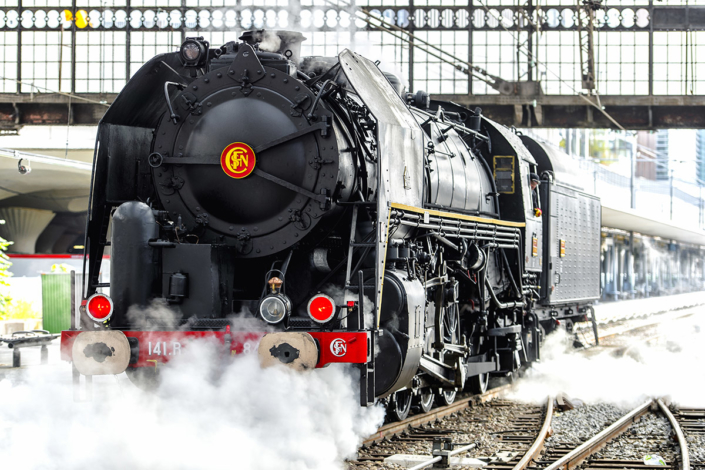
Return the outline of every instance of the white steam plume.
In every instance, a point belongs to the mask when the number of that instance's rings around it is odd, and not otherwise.
[[[141,330],[151,331],[160,330],[173,330],[178,328],[182,315],[178,309],[178,305],[170,307],[166,300],[161,299],[153,299],[148,306],[144,307],[133,305],[129,307],[126,315],[128,320],[132,327]]]
[[[705,406],[705,396],[702,392],[705,381],[705,350],[702,346],[705,342],[705,315],[701,308],[692,318],[662,324],[659,331],[663,336],[653,347],[635,346],[626,357],[615,357],[610,350],[591,357],[572,348],[572,337],[561,330],[549,335],[542,348],[542,361],[535,364],[515,386],[509,398],[538,403],[544,401],[547,395],[563,392],[588,404],[607,402],[626,407],[635,406],[649,397],[668,397],[677,404],[687,406]]]
[[[272,52],[278,52],[281,46],[281,39],[278,35],[273,32],[269,30],[265,30],[259,43],[259,49],[263,51]]]
[[[376,324],[376,320],[374,314],[374,301],[365,295],[364,297],[363,314],[364,328],[373,328]],[[328,284],[323,287],[322,290],[325,294],[331,297],[337,306],[346,305],[345,290],[333,284]],[[356,294],[353,300],[357,301],[358,299]]]
[[[189,344],[184,353],[162,368],[162,382],[156,393],[145,393],[135,388],[124,375],[94,377],[94,400],[90,402],[73,402],[70,367],[66,364],[25,369],[21,380],[3,379],[0,383],[0,452],[4,466],[17,469],[91,468],[112,469],[199,469],[228,468],[304,470],[342,468],[343,459],[354,454],[363,437],[374,432],[383,419],[384,412],[380,407],[362,408],[358,405],[357,388],[350,370],[335,366],[298,374],[282,367],[261,369],[255,355],[237,356],[232,363],[221,368],[224,358],[217,346],[202,342]]]

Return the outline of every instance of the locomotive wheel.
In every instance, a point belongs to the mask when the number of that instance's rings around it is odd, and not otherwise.
[[[449,391],[444,389],[438,396],[438,401],[440,406],[447,406],[453,404],[456,398],[457,392],[454,390]]]
[[[389,412],[393,421],[401,421],[407,418],[411,408],[412,400],[412,394],[410,390],[403,390],[405,391],[396,392],[389,406]]]
[[[435,397],[435,394],[431,388],[425,388],[420,391],[418,395],[415,399],[416,403],[422,412],[425,413],[429,412],[432,409]]]
[[[453,344],[460,344],[460,317],[458,309],[456,305],[455,307],[447,310],[444,318],[443,327],[443,337],[445,342]],[[440,402],[442,406],[451,405],[455,401],[457,393],[455,390],[443,390],[439,396]]]
[[[488,388],[489,380],[489,374],[488,373],[475,376],[469,378],[467,384],[469,390],[474,394],[481,394],[486,392]]]

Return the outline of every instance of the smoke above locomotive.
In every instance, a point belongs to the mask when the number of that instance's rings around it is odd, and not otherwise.
[[[424,408],[453,401],[456,392],[467,386],[482,392],[491,374],[509,376],[538,357],[543,336],[560,324],[589,319],[591,301],[599,296],[600,201],[582,191],[575,174],[557,152],[455,103],[434,101],[425,91],[406,92],[397,77],[381,72],[375,63],[346,49],[336,57],[301,57],[301,33],[256,30],[216,49],[202,38],[188,38],[177,52],[159,55],[147,62],[130,80],[100,122],[86,246],[85,309],[79,329],[63,332],[62,351],[83,375],[125,371],[137,381],[158,375],[158,366],[199,338],[213,338],[233,355],[256,351],[264,364],[282,364],[302,371],[335,363],[357,364],[360,369],[360,399],[363,406],[384,399],[397,419],[406,415],[414,399]],[[110,297],[100,292],[99,272],[106,245],[111,249]],[[101,342],[111,354],[85,354]],[[155,303],[171,314],[148,317]],[[247,322],[232,323],[233,315]]]

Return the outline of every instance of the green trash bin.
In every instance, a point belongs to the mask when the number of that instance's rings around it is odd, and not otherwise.
[[[41,274],[42,286],[42,304],[43,328],[51,333],[59,333],[64,330],[69,330],[71,326],[72,305],[71,298],[71,273],[48,273],[46,274]]]

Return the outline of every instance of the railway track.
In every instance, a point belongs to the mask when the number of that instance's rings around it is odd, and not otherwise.
[[[678,421],[661,399],[647,401],[632,410],[591,438],[576,447],[565,445],[560,445],[550,448],[535,464],[537,469],[548,470],[570,470],[577,468],[584,470],[618,470],[657,469],[670,468],[676,470],[690,470],[691,468],[687,443]],[[596,453],[604,448],[613,440],[623,434],[645,415],[659,410],[667,419],[675,435],[679,451],[673,461],[666,460],[665,465],[646,465],[643,459],[625,458],[593,457]],[[641,439],[654,439],[655,436],[631,435],[623,445],[628,447],[630,441],[635,442]],[[668,441],[668,436],[661,436],[663,441]]]
[[[484,394],[461,399],[452,405],[434,409],[428,413],[412,416],[401,422],[386,424],[363,442],[363,450],[355,461],[350,461],[348,468],[353,470],[358,465],[373,464],[385,469],[389,457],[402,453],[392,448],[378,448],[382,442],[398,442],[397,450],[407,444],[415,454],[425,453],[427,459],[414,466],[407,461],[401,466],[419,470],[438,463],[447,464],[450,458],[467,452],[475,456],[480,456],[484,462],[474,461],[472,465],[488,470],[570,470],[577,468],[584,470],[627,470],[639,468],[645,470],[664,469],[662,465],[647,465],[640,459],[594,455],[610,442],[631,428],[630,433],[636,433],[631,426],[646,414],[661,411],[660,420],[673,429],[673,436],[649,437],[655,442],[675,447],[671,442],[677,439],[680,455],[676,457],[668,456],[665,467],[675,470],[705,470],[705,409],[688,408],[678,409],[673,413],[659,400],[650,400],[613,422],[614,416],[619,416],[619,409],[603,424],[606,428],[590,439],[580,445],[565,444],[546,449],[543,442],[552,431],[550,425],[553,412],[553,399],[543,407],[523,407],[511,421],[508,429],[496,432],[491,427],[480,432],[494,437],[501,449],[494,447],[489,451],[478,442],[459,442],[458,435],[465,434],[464,441],[474,441],[472,432],[458,431],[453,420],[443,419],[451,416],[467,421],[471,409],[481,405],[492,408],[521,406],[499,398],[512,386],[508,385],[490,390]],[[614,353],[620,356],[630,355],[637,346],[662,339],[662,334],[648,335],[647,330],[657,328],[663,319],[637,325],[604,335],[600,339],[626,335],[638,331],[643,337],[615,349]],[[703,449],[701,457],[691,464],[688,452],[688,440],[698,443]],[[679,312],[675,319],[689,317],[693,313]]]
[[[551,434],[551,419],[554,411],[552,397],[544,407],[529,407],[514,416],[508,429],[492,433],[501,447],[493,451],[491,458],[483,458],[484,462],[473,462],[485,470],[614,470],[654,470],[668,468],[675,470],[705,469],[705,459],[699,458],[691,463],[689,439],[693,444],[705,441],[705,408],[680,408],[673,411],[660,399],[649,400],[628,412],[598,433],[579,445],[558,444],[544,450],[545,439]],[[369,462],[383,464],[393,453],[372,450],[382,440],[394,440],[402,443],[433,442],[433,454],[411,468],[415,470],[429,467],[438,462],[449,463],[452,457],[471,450],[480,455],[483,448],[477,449],[478,443],[452,444],[450,436],[459,431],[449,428],[430,428],[425,425],[447,416],[462,412],[472,406],[488,402],[487,407],[514,407],[518,404],[497,398],[508,388],[503,387],[486,394],[467,398],[453,405],[437,409],[430,413],[410,418],[402,422],[389,424],[365,441],[371,451],[351,464]],[[624,442],[616,446],[628,446],[635,441],[661,442],[662,446],[673,447],[673,456],[666,457],[665,465],[646,465],[642,459],[595,455],[624,433]],[[641,435],[632,426],[650,413],[660,413],[667,421],[672,431],[659,435]]]
[[[384,443],[416,449],[433,447],[431,457],[416,456],[421,461],[411,468],[418,469],[425,468],[437,462],[449,463],[451,458],[468,451],[491,453],[491,459],[487,462],[473,462],[489,470],[524,470],[531,460],[541,451],[543,442],[550,429],[550,421],[553,414],[553,399],[549,399],[545,407],[524,405],[500,399],[501,394],[510,387],[504,386],[489,391],[484,394],[466,398],[446,407],[439,408],[428,413],[410,418],[401,422],[388,424],[366,440],[364,455],[359,455],[357,460],[349,462],[350,465],[364,465],[370,462],[382,464],[393,456],[399,457],[399,453],[389,450]],[[497,431],[487,430],[487,434],[491,435],[494,442],[492,449],[488,449],[479,442],[461,443],[452,443],[464,434],[457,426],[435,427],[428,425],[455,414],[466,413],[464,420],[474,421],[483,423],[487,420],[479,416],[467,415],[475,409],[482,414],[476,406],[483,403],[488,408],[509,416],[503,430]]]
[[[427,413],[413,415],[402,421],[387,424],[383,426],[375,433],[363,441],[363,446],[368,446],[382,440],[391,438],[409,430],[454,414],[474,404],[484,403],[499,397],[501,394],[509,389],[512,385],[505,385],[489,390],[482,394],[456,400],[456,402],[450,405],[433,409]],[[663,320],[659,320],[622,328],[617,331],[599,336],[601,340],[652,327],[659,324]],[[625,355],[635,344],[633,343],[618,349],[618,354]],[[679,318],[690,316],[692,312],[678,317]]]
[[[453,404],[433,409],[429,412],[412,416],[402,421],[387,424],[378,429],[378,431],[363,441],[363,446],[367,446],[379,441],[397,436],[412,429],[454,414],[474,404],[484,403],[499,397],[511,387],[510,385],[506,385],[494,388],[482,394],[468,397],[456,400]]]
[[[673,413],[681,428],[688,444],[691,454],[691,468],[700,470],[705,469],[705,408],[684,408],[677,408]]]
[[[548,397],[541,427],[537,435],[530,441],[530,436],[532,429],[521,429],[518,435],[503,436],[503,438],[513,441],[518,442],[530,443],[529,448],[522,453],[517,453],[515,457],[505,462],[494,462],[483,468],[490,470],[523,470],[527,468],[534,459],[538,457],[544,446],[545,439],[550,435],[551,429],[551,422],[553,414],[553,405],[554,401],[553,397]]]

